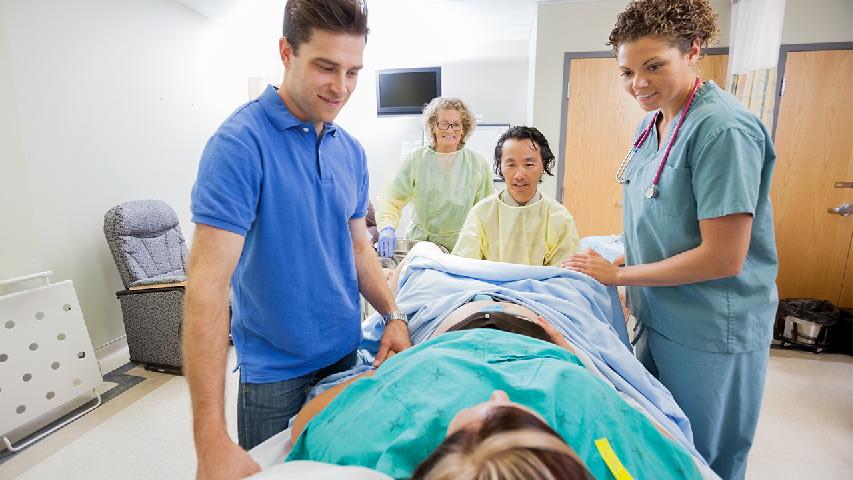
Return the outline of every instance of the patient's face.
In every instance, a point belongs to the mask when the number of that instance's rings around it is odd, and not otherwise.
[[[539,414],[525,406],[510,400],[507,394],[501,390],[495,390],[488,400],[465,409],[460,410],[451,421],[448,427],[447,436],[463,429],[476,427],[483,423],[491,411],[496,407],[503,407],[507,406],[520,409],[532,414],[545,422]]]
[[[511,195],[518,203],[527,203],[535,194],[544,171],[544,167],[539,146],[529,139],[517,139],[509,138],[504,143],[501,155],[501,172]]]

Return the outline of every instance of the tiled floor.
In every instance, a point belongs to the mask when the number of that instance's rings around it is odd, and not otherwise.
[[[104,479],[193,478],[195,462],[191,433],[191,417],[186,379],[137,369],[128,373],[147,376],[146,380],[101,407],[96,411],[0,465],[0,479]],[[747,478],[759,480],[804,478],[848,480],[853,466],[853,357],[772,350],[770,359],[765,397],[756,439],[750,459]],[[229,375],[226,387],[229,430],[234,434],[236,421],[235,416],[236,375]],[[229,365],[234,361],[231,354]]]

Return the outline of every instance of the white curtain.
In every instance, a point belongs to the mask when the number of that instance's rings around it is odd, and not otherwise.
[[[780,49],[785,8],[785,0],[733,0],[731,24],[731,37],[729,53],[727,89],[742,101],[745,106],[762,120],[768,128],[772,130],[772,116],[775,104],[776,69]]]

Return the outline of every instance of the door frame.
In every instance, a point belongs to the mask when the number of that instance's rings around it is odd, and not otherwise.
[[[777,76],[775,92],[776,97],[774,106],[773,119],[773,129],[771,133],[771,138],[775,141],[776,130],[778,123],[778,116],[781,99],[782,87],[785,76],[785,69],[788,52],[818,51],[835,50],[853,50],[853,42],[827,42],[825,43],[793,44],[784,44],[780,46],[779,58],[777,65]]]
[[[610,51],[597,51],[593,52],[565,52],[563,62],[563,77],[561,101],[561,111],[559,153],[556,157],[557,159],[557,184],[556,199],[559,203],[563,203],[563,179],[566,161],[565,157],[566,137],[568,113],[568,84],[570,76],[570,64],[572,59],[593,58],[615,58],[615,55]],[[728,54],[728,47],[722,47],[718,48],[710,48],[704,50],[705,54]]]

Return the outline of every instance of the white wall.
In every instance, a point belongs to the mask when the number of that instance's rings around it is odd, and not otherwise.
[[[28,176],[28,169],[21,142],[18,121],[18,105],[6,37],[4,10],[0,4],[0,106],[0,185],[0,278],[7,278],[46,269],[41,254],[35,246],[35,233],[30,209],[31,199],[28,182],[24,181]]]
[[[367,154],[370,173],[370,197],[375,203],[387,184],[396,172],[401,160],[401,140],[411,138],[420,138],[422,134],[421,117],[417,115],[376,116],[376,71],[381,69],[442,66],[442,95],[462,97],[481,118],[481,122],[521,124],[527,122],[528,88],[528,64],[530,29],[526,26],[510,30],[493,31],[469,27],[467,18],[484,13],[470,10],[477,4],[384,0],[375,0],[369,3],[369,20],[370,32],[357,88],[336,121],[362,143]],[[233,8],[227,13],[200,8],[198,0],[180,0],[222,20],[231,40],[240,43],[238,49],[246,52],[249,76],[271,78],[281,78],[281,65],[275,50],[280,29],[281,1],[261,0]],[[274,18],[276,23],[272,29],[267,25],[257,25],[258,18]],[[408,215],[404,214],[401,230],[406,226]],[[501,5],[505,6],[514,0],[504,0]],[[493,36],[500,37],[502,41],[492,41]]]
[[[268,0],[240,4],[245,9],[224,4],[223,13],[232,7],[234,18],[212,20],[198,11],[203,3],[168,0],[123,1],[97,0],[0,0],[0,223],[0,279],[51,269],[56,281],[72,279],[95,347],[125,334],[115,290],[123,288],[102,233],[103,213],[116,204],[130,199],[159,198],[171,204],[178,213],[185,236],[191,238],[189,195],[204,143],[231,111],[247,100],[247,77],[282,77],[277,48],[283,2]],[[411,24],[401,23],[398,2],[387,0],[371,3],[371,32],[359,86],[338,121],[363,142],[369,157],[372,197],[374,201],[399,162],[401,138],[421,135],[420,116],[376,117],[375,69],[442,65],[443,94],[463,96],[486,123],[524,123],[527,100],[527,35],[515,41],[488,42],[488,36],[465,31],[456,23]],[[441,12],[427,11],[410,18],[431,18]],[[420,8],[416,1],[406,8]]]
[[[563,152],[558,153],[561,133],[561,112],[563,101],[563,65],[565,52],[596,52],[609,51],[610,47],[605,44],[619,14],[629,2],[625,0],[597,0],[597,1],[545,4],[539,4],[537,19],[537,43],[533,108],[533,122],[549,140],[558,159],[562,162]],[[728,40],[730,3],[726,0],[711,0],[712,6],[718,11],[721,33],[720,46],[727,45]],[[555,197],[558,180],[554,168],[555,177],[547,177],[542,190]]]
[[[370,197],[375,202],[400,165],[401,139],[422,136],[422,118],[418,115],[377,117],[376,112],[376,69],[442,66],[442,95],[462,97],[484,123],[522,124],[526,121],[529,31],[519,32],[514,40],[491,41],[486,34],[465,28],[465,17],[448,19],[442,13],[440,4],[430,6],[425,2],[398,2],[385,0],[370,3],[370,34],[365,52],[365,67],[359,77],[358,87],[337,121],[363,144],[367,154],[371,179]]]
[[[462,97],[481,119],[481,123],[502,123],[519,124],[525,121],[527,74],[527,58],[509,58],[499,62],[493,60],[446,62],[425,60],[418,65],[417,59],[410,59],[405,65],[416,66],[442,66],[442,95]],[[369,64],[360,78],[356,92],[339,117],[338,122],[363,143],[367,154],[371,179],[370,197],[375,202],[400,165],[402,138],[418,137],[422,135],[422,120],[420,115],[377,117],[376,112],[375,66]]]
[[[616,17],[629,2],[625,0],[601,0],[575,3],[539,4],[537,18],[537,41],[533,106],[533,123],[542,131],[557,150],[561,133],[561,119],[564,52],[596,52],[609,50],[605,43],[615,23]],[[783,43],[811,43],[853,41],[853,3],[849,0],[787,0],[785,20],[783,30]],[[720,36],[718,47],[729,46],[731,3],[727,0],[711,0],[711,5],[719,14]],[[543,190],[552,195],[556,195],[557,179],[552,178],[543,185]]]
[[[215,22],[174,0],[114,1],[105,0],[49,1],[0,0],[0,247],[0,279],[52,268],[56,280],[73,279],[95,347],[124,334],[119,307],[113,293],[122,286],[101,232],[103,213],[118,202],[140,198],[162,198],[177,209],[186,237],[191,238],[189,195],[203,145],[222,120],[247,98],[246,78],[253,76],[281,77],[276,45],[281,23],[281,3],[271,0],[243,3],[246,9],[237,12],[238,25]],[[444,94],[462,96],[487,123],[532,123],[542,130],[556,148],[559,143],[564,51],[606,51],[605,40],[626,0],[613,0],[539,5],[533,40],[529,29],[493,42],[497,32],[467,30],[464,23],[477,11],[443,19],[440,10],[412,2],[377,0],[371,3],[371,33],[358,89],[337,120],[365,144],[371,172],[371,198],[375,199],[399,163],[401,139],[421,135],[419,116],[376,117],[375,70],[386,68],[442,65]],[[848,0],[788,0],[783,40],[786,44],[853,40],[853,4]],[[725,0],[711,0],[721,15],[722,45],[728,45],[729,2]],[[543,189],[552,196],[556,191],[556,180],[547,179]],[[400,18],[419,18],[419,22],[404,22]]]
[[[103,213],[116,204],[130,199],[159,198],[171,204],[179,214],[185,235],[190,236],[189,195],[203,144],[218,124],[245,98],[246,82],[240,61],[223,62],[230,56],[214,23],[172,0],[156,0],[115,2],[107,0],[33,1],[1,0],[0,37],[0,156],[3,160],[3,223],[1,279],[47,269],[55,271],[54,280],[73,279],[94,346],[124,335],[120,310],[114,292],[123,288],[102,233]]]

